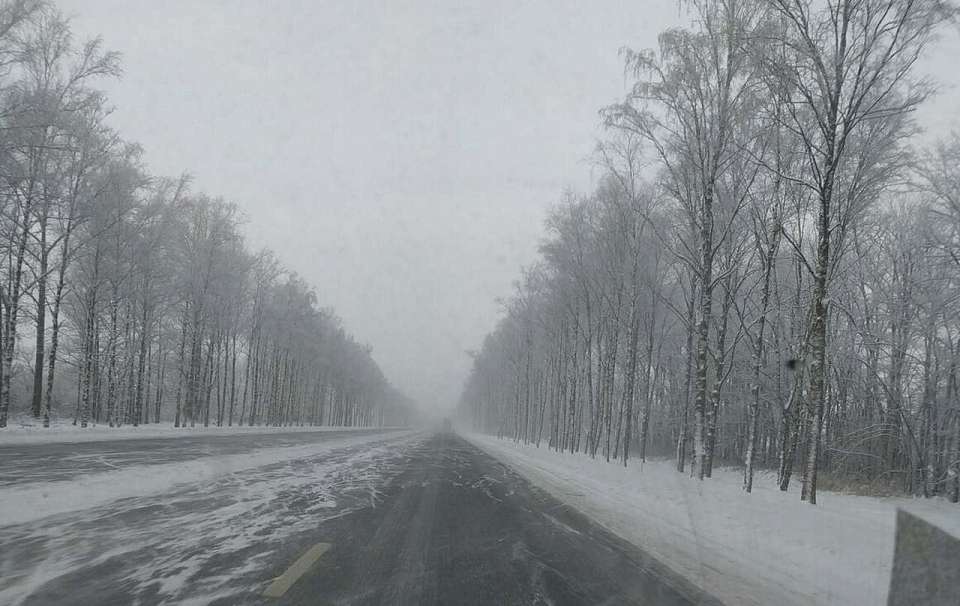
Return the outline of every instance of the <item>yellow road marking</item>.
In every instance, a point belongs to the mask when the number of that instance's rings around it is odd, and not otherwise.
[[[263,593],[264,597],[278,598],[283,596],[289,589],[331,546],[329,543],[318,543],[312,547],[292,564],[283,574],[275,578],[271,584]]]

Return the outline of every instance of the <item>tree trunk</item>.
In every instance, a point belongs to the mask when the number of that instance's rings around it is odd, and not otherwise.
[[[44,427],[49,427],[50,415],[52,407],[52,402],[56,365],[56,360],[58,352],[60,327],[59,320],[65,283],[66,272],[69,256],[69,249],[70,227],[68,223],[68,231],[64,237],[63,248],[51,317],[51,341],[48,356],[47,385],[44,412]]]
[[[45,200],[43,204],[39,223],[40,237],[39,271],[37,277],[37,300],[35,330],[35,354],[32,403],[31,409],[35,419],[40,417],[43,398],[43,372],[45,360],[45,352],[47,300],[46,294],[49,251],[47,244],[47,230],[49,203]],[[49,421],[45,420],[45,426],[49,426]]]
[[[731,287],[731,273],[724,280],[724,295],[721,310],[721,316],[717,339],[716,364],[716,375],[708,406],[705,451],[705,461],[703,473],[705,477],[712,477],[712,473],[721,396],[721,390],[725,380],[726,356],[726,338],[728,326],[729,312],[733,302],[733,293]]]
[[[809,388],[810,410],[806,472],[801,498],[808,501],[812,504],[816,504],[816,486],[819,457],[820,437],[823,422],[826,374],[826,316],[827,312],[826,295],[830,245],[829,197],[821,202],[820,228],[815,269],[815,277],[813,297],[813,311],[810,336],[811,346],[809,369]]]
[[[696,281],[693,281],[691,291],[691,296],[687,307],[687,326],[685,382],[684,392],[682,398],[682,409],[680,426],[678,434],[676,459],[678,472],[684,472],[687,451],[688,415],[691,394],[694,363],[695,309],[696,287]]]
[[[754,464],[761,394],[760,386],[764,362],[765,344],[765,331],[770,298],[770,287],[774,260],[779,243],[780,233],[780,225],[775,223],[764,260],[764,271],[760,311],[758,322],[756,344],[754,348],[752,398],[750,403],[743,489],[749,494],[752,490],[754,471]]]
[[[699,479],[704,479],[707,462],[706,410],[708,395],[708,365],[710,352],[709,341],[712,312],[713,276],[713,223],[712,190],[704,192],[700,217],[699,302],[698,307],[696,369],[694,409],[694,455],[692,472]]]
[[[145,373],[147,370],[147,354],[150,344],[149,337],[151,333],[149,325],[150,321],[148,303],[144,300],[141,318],[141,326],[137,364],[135,395],[135,402],[136,418],[140,419],[144,407],[145,379]],[[147,393],[149,393],[149,387],[147,387]]]

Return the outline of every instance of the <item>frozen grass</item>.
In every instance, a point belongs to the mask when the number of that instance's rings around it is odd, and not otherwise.
[[[741,490],[741,473],[731,469],[714,470],[714,478],[700,482],[676,471],[672,461],[631,461],[628,467],[581,455],[565,454],[484,435],[468,435],[468,439],[568,505],[574,507],[623,538],[635,544],[727,604],[770,605],[876,605],[886,603],[893,555],[896,508],[903,508],[955,534],[960,534],[960,506],[939,499],[881,498],[819,492],[817,507],[799,501],[797,482],[788,494],[778,490],[771,478],[757,478],[752,495]]]
[[[230,427],[202,426],[174,428],[171,422],[165,421],[159,424],[149,424],[137,426],[110,427],[103,423],[82,428],[78,425],[74,426],[71,420],[53,419],[49,428],[42,427],[42,420],[35,419],[31,416],[26,415],[10,419],[7,429],[0,429],[0,446],[39,443],[67,442],[66,443],[147,438],[175,438],[189,436],[208,436],[225,435],[335,431],[380,429],[378,428],[346,427],[273,427],[257,426],[253,427],[236,425]]]

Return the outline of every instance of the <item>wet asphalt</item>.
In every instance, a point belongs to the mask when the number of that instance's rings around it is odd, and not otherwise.
[[[530,484],[497,461],[456,435],[436,435],[422,443],[412,454],[408,468],[390,483],[380,504],[327,523],[300,546],[291,546],[290,557],[312,540],[326,542],[334,546],[281,600],[259,602],[292,605],[329,604],[468,605],[472,604],[563,605],[598,604],[678,605],[716,603],[635,547],[623,541]]]

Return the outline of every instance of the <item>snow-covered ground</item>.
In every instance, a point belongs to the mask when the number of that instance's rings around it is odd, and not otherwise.
[[[170,422],[135,426],[110,427],[106,424],[90,425],[86,428],[75,426],[70,421],[54,420],[49,428],[43,428],[41,422],[30,417],[11,418],[8,427],[0,430],[0,446],[37,443],[98,441],[149,438],[175,438],[187,436],[205,436],[251,434],[336,431],[370,429],[358,427],[272,427],[257,426],[253,427],[235,425],[231,427],[202,426],[174,428]]]
[[[772,478],[757,477],[752,495],[741,490],[741,473],[735,470],[715,470],[713,479],[700,482],[677,472],[671,461],[631,462],[628,467],[581,455],[565,454],[484,435],[466,435],[471,442],[502,461],[532,482],[647,552],[727,604],[770,605],[878,605],[886,603],[893,555],[896,508],[903,508],[951,532],[960,534],[960,507],[942,500],[861,497],[819,491],[817,507],[801,502],[795,489],[786,494],[777,489]]]

